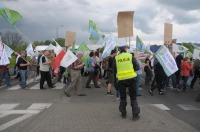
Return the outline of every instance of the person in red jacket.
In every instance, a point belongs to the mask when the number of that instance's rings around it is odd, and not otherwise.
[[[188,57],[185,57],[181,63],[181,70],[183,78],[182,89],[183,87],[183,92],[186,92],[186,86],[188,78],[190,74],[191,69],[192,71],[193,66],[192,61],[191,63]]]

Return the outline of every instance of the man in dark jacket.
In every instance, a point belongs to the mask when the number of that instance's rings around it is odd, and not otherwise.
[[[163,91],[161,91],[163,87],[163,81],[165,74],[164,70],[162,66],[159,62],[158,60],[157,62],[154,66],[155,79],[156,83],[159,93],[159,95],[164,95]],[[156,87],[154,85],[154,88],[153,86],[149,92],[152,96],[153,95],[153,91]],[[156,58],[155,60],[157,60]]]
[[[179,82],[181,78],[181,74],[179,73],[181,73],[180,66],[183,59],[182,53],[180,52],[179,54],[175,59],[178,69],[178,72],[177,70],[175,74],[176,76],[176,84],[179,85]]]

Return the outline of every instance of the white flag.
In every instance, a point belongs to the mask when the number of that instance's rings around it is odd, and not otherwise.
[[[9,47],[5,44],[4,43],[4,48],[5,52],[7,55],[7,56],[11,58],[11,56],[14,51]]]
[[[10,62],[6,53],[4,49],[2,55],[0,58],[0,65],[5,65],[10,64]]]
[[[184,52],[188,50],[189,49],[181,45],[173,44],[172,44],[172,48],[173,52]]]
[[[56,48],[55,46],[54,51],[56,54],[57,56],[63,49],[56,41]]]
[[[3,52],[3,45],[2,40],[0,35],[0,56],[2,56]]]
[[[64,67],[68,67],[70,65],[78,59],[69,49],[64,56],[60,64],[60,65]]]
[[[199,59],[200,61],[200,50],[194,49],[193,54],[193,59]]]
[[[54,50],[55,49],[55,45],[54,47],[51,43],[45,50]]]
[[[109,39],[106,41],[106,45],[102,54],[102,58],[105,58],[110,55],[111,51],[116,47],[116,41],[110,38],[111,39]]]
[[[28,56],[32,57],[34,54],[33,48],[31,42],[27,47],[26,49],[27,55]]]

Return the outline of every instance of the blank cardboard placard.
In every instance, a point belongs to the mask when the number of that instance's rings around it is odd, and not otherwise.
[[[133,19],[134,11],[124,11],[122,12],[118,12],[117,20],[118,32],[118,38],[130,37],[133,36]]]
[[[67,46],[71,47],[73,44],[75,40],[76,36],[76,32],[67,31],[66,33],[65,46]]]
[[[173,25],[169,23],[165,23],[164,26],[164,44],[168,45],[171,44],[172,44],[172,37],[173,29]]]

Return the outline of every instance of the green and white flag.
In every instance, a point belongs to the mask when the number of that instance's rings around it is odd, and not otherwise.
[[[173,52],[184,52],[188,50],[189,49],[184,46],[175,44],[172,44],[172,48]]]
[[[162,47],[156,52],[156,56],[158,60],[162,66],[165,72],[168,77],[177,71],[178,69],[177,65],[174,58],[168,49],[163,45],[164,46],[160,46]]]

